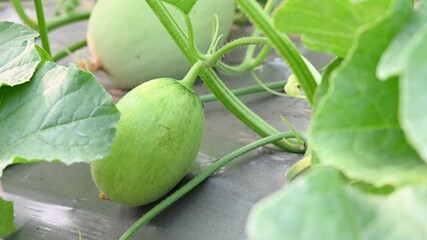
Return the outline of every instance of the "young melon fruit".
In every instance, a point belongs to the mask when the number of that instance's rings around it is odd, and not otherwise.
[[[101,65],[110,78],[114,86],[121,88],[128,89],[135,87],[148,80],[163,77],[181,79],[187,73],[191,66],[145,1],[141,0],[98,0],[89,20],[87,37],[89,48],[94,57],[94,61]],[[235,10],[234,0],[198,0],[190,15],[194,29],[196,46],[203,54],[211,45],[213,18],[216,13],[219,19],[219,34],[225,35],[222,39],[226,38],[231,27]],[[186,30],[182,14],[173,6],[165,4],[184,31]]]
[[[92,176],[97,186],[107,197],[113,201],[132,206],[144,205],[153,202],[171,190],[185,175],[195,159],[202,141],[204,133],[204,116],[203,107],[199,97],[191,90],[187,88],[178,81],[173,79],[163,78],[146,82],[135,88],[127,94],[118,102],[117,107],[121,113],[121,117],[117,127],[117,134],[112,146],[110,154],[106,158],[92,162]]]

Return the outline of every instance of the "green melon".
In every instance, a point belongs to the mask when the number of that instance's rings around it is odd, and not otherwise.
[[[110,155],[103,159],[92,162],[92,176],[99,189],[113,201],[132,206],[138,206],[153,202],[171,190],[185,175],[195,159],[201,144],[204,133],[204,116],[203,107],[199,97],[195,93],[176,80],[163,78],[149,81],[133,89],[120,100],[117,107],[121,113],[121,117],[117,127],[117,134],[112,146]]]
[[[94,61],[100,64],[112,81],[114,86],[127,89],[135,87],[142,83],[151,79],[166,77],[181,79],[191,67],[187,60],[144,0],[98,0],[89,20],[87,37],[89,48],[94,57]],[[222,39],[226,38],[232,23],[235,10],[234,0],[199,0],[194,7],[190,15],[194,28],[196,45],[202,53],[206,52],[211,42],[213,17],[216,13],[219,18],[219,33],[225,35]],[[181,13],[171,5],[165,4],[182,28],[186,29]]]

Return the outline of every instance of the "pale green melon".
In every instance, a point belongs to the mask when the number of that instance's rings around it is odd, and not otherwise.
[[[98,188],[113,201],[133,206],[137,206],[147,204],[156,200],[173,188],[185,175],[195,159],[201,144],[204,133],[204,118],[203,107],[199,97],[191,90],[187,88],[178,81],[173,79],[156,79],[145,83],[133,89],[120,100],[117,107],[121,113],[121,117],[117,127],[117,134],[112,146],[110,155],[103,159],[92,162],[92,176]]]
[[[111,79],[114,86],[121,88],[132,88],[151,79],[166,77],[181,79],[190,68],[188,61],[176,45],[144,0],[98,0],[89,20],[88,32],[87,36],[89,49],[94,56],[94,61],[101,64]],[[225,39],[231,27],[235,10],[234,0],[199,0],[194,7],[190,15],[193,23],[196,45],[202,53],[206,53],[211,41],[213,17],[216,13],[219,18],[219,33],[225,36],[221,39]],[[168,8],[176,18],[181,27],[186,31],[182,15],[173,6],[166,4]]]

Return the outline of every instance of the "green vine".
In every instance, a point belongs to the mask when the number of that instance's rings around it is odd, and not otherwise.
[[[249,62],[253,60],[255,52],[255,46],[251,46],[247,49],[243,63]],[[265,11],[268,15],[269,14],[273,11],[274,7],[277,3],[278,0],[268,0],[264,7],[264,13]],[[260,31],[256,28],[255,29],[252,35],[253,37],[257,37],[261,35]]]
[[[24,23],[35,30],[39,29],[38,28],[37,22],[34,21],[27,15],[25,10],[22,4],[21,0],[11,0],[12,4],[15,9],[16,12],[22,21]]]
[[[68,15],[64,16],[56,17],[47,21],[46,26],[47,24],[47,30],[50,31],[56,29],[65,25],[79,21],[86,20],[90,17],[91,12],[85,12],[81,13],[72,13]]]
[[[87,41],[88,40],[84,39],[69,46],[63,50],[57,53],[52,57],[53,61],[57,62],[58,61],[64,58],[69,55],[69,54],[82,48],[86,46],[87,46]]]
[[[232,93],[236,96],[241,96],[255,93],[264,92],[265,92],[265,88],[259,85],[252,85],[254,86],[250,86],[232,90]],[[265,86],[271,89],[283,89],[284,83],[284,81],[278,81],[274,82],[265,84]],[[203,103],[215,101],[218,99],[212,94],[206,94],[208,95],[204,95],[200,96],[200,100],[201,99]]]
[[[92,12],[83,12],[81,13],[72,13],[68,15],[64,16],[56,17],[52,19],[47,20],[45,24],[46,24],[47,31],[51,31],[58,28],[74,22],[85,20],[89,18],[91,13]],[[11,0],[13,6],[16,12],[22,21],[28,26],[36,30],[40,29],[39,28],[39,24],[28,16],[22,4],[22,0]]]
[[[200,52],[195,45],[194,40],[194,32],[192,23],[189,15],[184,15],[185,25],[186,23],[187,32],[188,46],[191,52],[199,59],[204,59],[204,55],[201,53]]]
[[[301,95],[295,95],[297,96],[286,94],[288,93],[282,93],[270,88],[270,87],[263,83],[255,73],[252,69],[251,74],[251,75],[255,80],[265,91],[269,92],[274,95],[280,96],[293,97],[298,98],[305,99],[305,96]]]
[[[235,0],[256,26],[259,29],[267,36],[280,54],[286,61],[291,69],[299,80],[309,103],[312,105],[313,103],[314,94],[317,84],[313,75],[297,49],[287,36],[276,31],[273,25],[271,17],[267,13],[266,14],[255,0]]]
[[[43,7],[42,0],[34,0],[35,7],[38,21],[38,29],[40,36],[43,48],[48,54],[51,54],[51,51],[49,41],[48,32],[46,26],[45,17]]]

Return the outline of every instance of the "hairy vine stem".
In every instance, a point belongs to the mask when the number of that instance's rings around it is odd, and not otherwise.
[[[248,45],[261,44],[269,44],[268,39],[260,37],[248,37],[246,38],[242,38],[234,40],[224,46],[212,54],[205,55],[192,66],[190,70],[187,74],[182,80],[182,82],[187,88],[191,89],[197,77],[204,68],[209,68],[217,62],[226,54],[234,49],[244,46]],[[215,37],[212,41],[216,41]]]
[[[248,45],[257,45],[262,44],[266,45],[270,44],[269,40],[265,38],[261,37],[245,37],[247,38],[242,38],[236,39],[230,42],[222,47],[213,54],[209,56],[208,55],[206,60],[208,65],[212,66],[213,65],[217,62],[225,55],[229,52],[237,48]]]
[[[215,67],[220,71],[229,74],[239,74],[245,71],[251,70],[259,66],[263,63],[266,56],[268,55],[272,48],[270,44],[269,45],[265,45],[260,52],[255,58],[251,58],[250,60],[246,60],[242,63],[236,66],[232,66],[225,64],[224,63],[220,61],[215,64]],[[252,45],[248,47],[252,47],[256,45]]]

